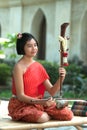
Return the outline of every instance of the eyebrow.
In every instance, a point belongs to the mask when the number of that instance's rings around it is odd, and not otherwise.
[[[26,43],[26,45],[32,45],[32,43]],[[37,44],[35,41],[33,44]]]

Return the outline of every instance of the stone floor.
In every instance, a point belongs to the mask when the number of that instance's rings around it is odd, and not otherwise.
[[[54,128],[44,129],[47,130],[75,130],[77,129],[72,126],[68,126],[70,127],[66,127]]]
[[[66,127],[54,128],[47,128],[44,130],[78,130],[72,126],[68,126],[70,127]],[[83,129],[83,130],[87,130],[87,127],[86,127],[84,128]]]

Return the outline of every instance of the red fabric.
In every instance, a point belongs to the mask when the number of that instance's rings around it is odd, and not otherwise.
[[[55,107],[50,107],[44,110],[49,114],[47,115],[50,115],[52,119],[64,121],[67,120],[65,121],[70,120],[73,118],[73,114],[71,110],[67,107],[61,108],[63,109],[58,109]]]
[[[30,105],[26,103],[22,102],[21,102],[15,98],[11,98],[9,102],[8,108],[9,112],[9,116],[11,116],[13,120],[17,120],[15,121],[20,120],[18,121],[22,120],[20,121],[32,122],[36,122],[41,115],[42,115],[43,111],[43,107],[39,105],[34,106],[36,105]]]
[[[24,91],[26,95],[33,97],[41,97],[39,96],[43,97],[44,95],[45,89],[45,85],[44,87],[43,82],[47,79],[49,79],[49,77],[46,71],[40,63],[36,62],[35,62],[29,66],[23,76],[24,84]],[[13,80],[12,92],[15,96],[16,94],[16,90],[15,86],[14,79]]]
[[[22,102],[21,102],[16,98],[11,98],[9,102],[8,108],[9,112],[9,116],[11,116],[13,120],[17,120],[29,122],[37,122],[37,121],[41,116],[44,113],[42,112],[47,112],[48,114],[49,115],[50,115],[52,119],[59,120],[71,120],[73,116],[72,110],[71,112],[68,108],[64,108],[60,110],[57,109],[56,106],[54,106],[47,108],[41,105],[35,105],[37,104],[32,105]],[[23,76],[24,84],[24,91],[26,95],[33,97],[41,97],[41,99],[44,95],[45,90],[45,86],[43,84],[44,81],[49,78],[49,77],[45,70],[42,66],[42,65],[37,62],[34,62],[33,64],[29,66],[27,70],[24,74]],[[13,85],[12,90],[13,94],[17,95],[16,94],[16,90],[14,80],[13,78]]]
[[[41,116],[43,113],[43,112],[47,112],[47,113],[51,118],[52,119],[64,121],[65,120],[71,120],[73,118],[73,114],[71,110],[66,107],[62,109],[57,109],[56,106],[49,107],[49,109],[47,106],[47,108],[41,105],[37,105],[33,104],[35,105],[30,105],[26,103],[22,102],[21,103],[18,99],[17,101],[17,98],[11,98],[8,105],[9,115],[10,117],[11,115],[12,119],[17,121],[17,120],[21,121],[30,122],[37,122],[37,121]]]
[[[66,63],[63,63],[63,66],[68,66],[70,64]]]
[[[67,57],[68,55],[68,53],[67,52],[63,52],[62,55],[63,57]]]

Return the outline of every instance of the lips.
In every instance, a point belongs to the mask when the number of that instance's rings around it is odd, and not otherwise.
[[[32,54],[36,54],[36,50],[35,52],[31,52]]]

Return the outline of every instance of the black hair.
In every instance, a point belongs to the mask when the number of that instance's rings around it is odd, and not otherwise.
[[[29,33],[20,33],[17,35],[16,48],[17,54],[22,55],[24,55],[25,54],[24,49],[24,47],[27,41],[31,41],[29,40],[33,39],[37,42],[36,43],[38,47],[38,42],[37,41],[33,35]]]

